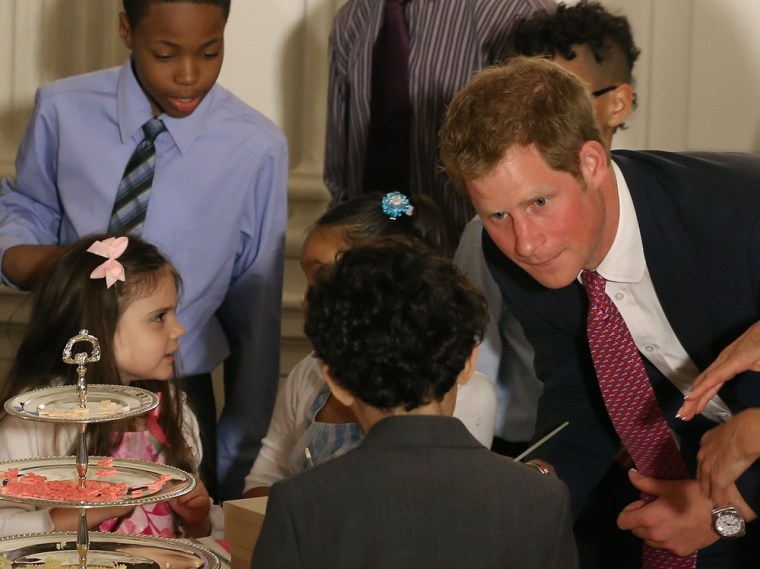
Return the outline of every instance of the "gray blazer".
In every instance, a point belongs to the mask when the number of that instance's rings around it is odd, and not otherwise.
[[[474,439],[458,419],[447,417],[427,416],[389,417],[374,426],[358,449],[293,478],[277,483],[271,489],[267,513],[252,559],[252,569],[287,568],[461,569],[465,567],[489,568],[576,568],[577,562],[567,491],[563,483],[487,450]]]

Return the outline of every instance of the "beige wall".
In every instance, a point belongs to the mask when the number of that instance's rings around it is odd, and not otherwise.
[[[629,16],[642,54],[636,70],[639,107],[630,121],[630,128],[616,137],[616,146],[634,148],[738,150],[753,152],[760,150],[760,99],[758,95],[760,48],[760,15],[756,0],[607,0],[602,3]],[[321,180],[327,72],[326,51],[330,22],[342,0],[234,0],[227,32],[227,54],[220,81],[283,128],[289,140],[291,154],[290,205],[283,334],[283,371],[287,371],[309,348],[302,337],[299,305],[304,283],[297,262],[303,231],[325,207],[326,195]],[[116,17],[120,4],[117,0],[0,0],[0,175],[12,174],[15,149],[33,103],[36,86],[59,77],[121,63],[125,54],[116,34]],[[18,297],[14,295],[0,299],[0,321],[6,320]],[[11,349],[6,343],[0,350],[0,370]],[[0,344],[7,336],[0,331]]]
[[[760,16],[756,0],[604,0],[604,4],[629,16],[643,53],[636,70],[640,107],[631,120],[631,129],[619,136],[619,146],[677,149],[715,149],[757,151],[760,102],[757,96],[760,73],[754,64],[760,55]],[[227,36],[227,57],[220,81],[248,102],[265,113],[283,128],[291,144],[291,195],[312,200],[323,198],[320,178],[325,106],[327,36],[332,17],[342,0],[234,0]],[[0,174],[11,172],[15,147],[30,110],[36,85],[56,78],[121,62],[124,54],[116,34],[116,17],[120,4],[119,0],[2,0],[0,9]]]
[[[640,107],[632,117],[630,130],[616,137],[616,144],[621,147],[678,150],[702,150],[760,152],[760,67],[757,63],[760,59],[760,13],[757,0],[603,0],[603,5],[627,15],[632,23],[636,40],[642,52],[636,73]]]

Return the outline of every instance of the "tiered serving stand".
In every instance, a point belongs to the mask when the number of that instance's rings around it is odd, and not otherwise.
[[[31,458],[0,463],[0,484],[6,485],[11,477],[5,473],[12,469],[17,469],[19,480],[30,474],[45,476],[47,481],[73,481],[83,490],[89,481],[126,484],[126,494],[114,500],[70,500],[45,497],[7,495],[0,491],[0,499],[8,500],[41,507],[74,508],[80,510],[77,532],[55,532],[14,536],[0,539],[0,569],[47,565],[58,568],[177,569],[220,569],[219,559],[209,550],[185,540],[114,533],[89,532],[87,522],[87,510],[95,508],[122,506],[135,506],[173,499],[191,491],[197,483],[192,475],[174,467],[150,462],[127,459],[115,459],[106,467],[110,472],[107,478],[100,477],[99,467],[90,468],[90,462],[98,464],[104,457],[88,457],[85,432],[88,424],[125,419],[147,413],[159,404],[158,396],[148,391],[125,385],[86,385],[86,364],[100,360],[100,348],[97,338],[83,330],[70,339],[63,352],[63,361],[77,366],[78,385],[46,388],[24,393],[5,402],[6,412],[22,419],[78,426],[77,456]],[[74,346],[89,343],[90,351],[73,353]]]

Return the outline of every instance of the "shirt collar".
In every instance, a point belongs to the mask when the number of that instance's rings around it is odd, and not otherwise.
[[[150,102],[139,84],[132,68],[132,59],[128,58],[120,70],[117,91],[117,103],[119,128],[121,141],[126,144],[141,127],[144,123],[153,118]],[[201,103],[191,115],[182,119],[173,118],[164,113],[158,116],[164,123],[172,139],[181,153],[186,154],[193,142],[200,134],[213,105],[213,100],[217,95],[218,86],[214,85]]]
[[[635,210],[628,186],[620,169],[613,161],[612,166],[617,183],[619,206],[619,218],[617,231],[612,246],[605,257],[596,269],[606,280],[615,282],[634,283],[641,282],[645,274],[646,265],[640,231]]]
[[[469,432],[459,419],[448,416],[420,415],[402,415],[384,418],[371,427],[360,448],[417,447],[427,449],[435,447],[451,448],[456,447],[467,447],[484,448]]]

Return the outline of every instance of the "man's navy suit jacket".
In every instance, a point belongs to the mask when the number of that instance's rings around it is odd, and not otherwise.
[[[708,366],[726,346],[760,318],[760,157],[738,154],[615,151],[613,155],[629,187],[638,220],[648,270],[665,315],[683,347],[700,370]],[[486,258],[507,304],[521,322],[536,351],[535,368],[545,387],[537,418],[537,436],[567,420],[570,426],[535,453],[550,461],[570,488],[574,511],[578,513],[587,495],[615,459],[621,446],[604,408],[588,346],[586,331],[588,300],[583,286],[577,282],[553,291],[542,286],[500,252],[484,230],[483,245]],[[694,475],[700,436],[714,424],[701,416],[687,423],[674,417],[682,401],[682,394],[644,358],[649,375],[670,426],[681,437],[681,451],[690,470]],[[760,375],[747,372],[725,384],[720,394],[734,413],[749,407],[760,407]],[[756,512],[760,513],[760,469],[757,464],[739,480],[740,491]]]

